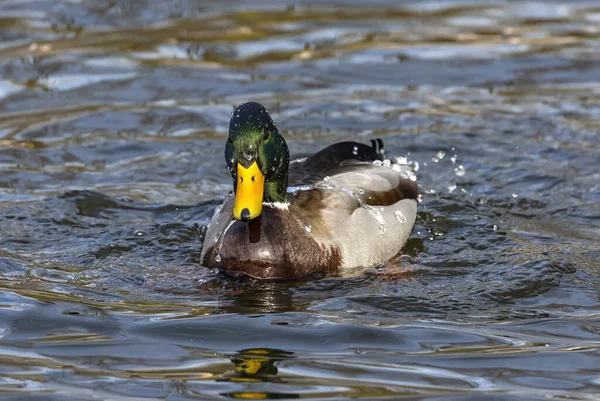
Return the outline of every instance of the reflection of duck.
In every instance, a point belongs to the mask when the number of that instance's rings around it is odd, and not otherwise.
[[[235,364],[236,378],[238,379],[245,378],[258,380],[265,379],[267,375],[276,375],[278,371],[275,363],[284,359],[291,357],[293,353],[277,349],[261,348],[249,349],[239,351],[231,360]]]
[[[246,103],[236,108],[231,119],[225,154],[228,167],[232,175],[234,191],[226,198],[207,229],[201,260],[204,265],[259,278],[290,278],[320,272],[332,272],[341,268],[368,267],[381,264],[398,253],[408,238],[415,221],[418,189],[405,168],[397,164],[383,163],[382,140],[372,141],[373,146],[352,142],[335,143],[306,159],[290,162],[287,145],[264,107],[257,103]]]
[[[277,381],[276,377],[278,370],[274,363],[292,357],[293,353],[281,350],[264,348],[265,349],[248,349],[239,351],[237,354],[231,357],[231,361],[235,364],[235,372],[226,372],[218,381],[247,382],[270,382]],[[259,399],[282,398],[298,398],[298,394],[290,394],[243,391],[245,392],[234,392],[225,394],[221,394],[232,398],[243,399]]]

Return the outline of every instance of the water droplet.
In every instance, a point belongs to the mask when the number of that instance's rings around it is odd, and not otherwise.
[[[512,196],[513,198],[517,198],[518,196],[518,194],[517,193],[513,193]]]
[[[240,116],[239,112],[236,116],[236,118],[239,118]]]
[[[406,218],[400,210],[396,211],[394,213],[395,218],[401,223],[403,224],[406,223],[407,219]]]
[[[408,170],[406,171],[400,171],[400,173],[401,177],[405,179],[409,179],[412,181],[416,181],[417,179],[416,175],[413,170]]]
[[[311,232],[312,231],[312,227],[310,225],[306,225],[305,228],[305,229],[307,232]]]
[[[296,190],[297,191],[293,191],[293,196],[296,197],[298,196],[299,192]]]
[[[217,255],[215,258],[215,262],[220,263],[221,261],[222,260],[220,255]]]
[[[448,186],[449,193],[452,193],[456,188],[457,187],[456,184],[451,184],[453,185]]]
[[[454,169],[456,175],[460,177],[464,176],[465,172],[464,166],[460,165],[458,167]]]
[[[453,164],[455,164],[457,160],[457,155],[455,155],[457,154],[453,155],[450,159]]]
[[[358,155],[358,146],[354,146],[353,149],[352,153],[355,155]]]
[[[440,160],[444,158],[445,154],[446,153],[442,151],[438,151],[435,156],[436,158]]]
[[[137,231],[136,234],[138,236],[143,236],[144,234],[145,233],[141,231]]]
[[[494,230],[492,231],[497,231],[498,227],[495,223],[492,228]]]
[[[381,225],[385,225],[385,220],[380,212],[374,207],[363,203],[360,198],[357,198],[362,208],[366,209],[371,216]]]
[[[388,167],[392,166],[391,165],[391,161],[389,159],[385,159],[383,162],[383,166]]]
[[[359,191],[359,195],[360,193],[361,195],[365,193],[365,191],[363,189],[359,189],[358,193]]]
[[[387,230],[386,229],[383,225],[380,225],[379,228],[379,230],[381,234],[385,234]]]
[[[409,164],[408,163],[408,159],[405,157],[396,157],[395,160],[396,164],[405,165]]]
[[[271,167],[271,171],[275,171],[275,167],[273,167],[275,166]]]

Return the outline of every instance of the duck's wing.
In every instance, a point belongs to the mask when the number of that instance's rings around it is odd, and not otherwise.
[[[319,152],[304,172],[309,174],[302,177],[300,183],[308,186],[292,193],[290,209],[301,222],[312,228],[314,237],[321,242],[338,246],[341,251],[344,267],[369,267],[383,262],[399,253],[411,232],[416,218],[418,189],[414,174],[409,166],[395,163],[374,163],[369,160],[361,161],[356,158],[347,158],[328,163],[321,158],[326,154]],[[319,176],[311,171],[317,164],[321,170]],[[352,142],[350,149],[352,154],[355,146]]]

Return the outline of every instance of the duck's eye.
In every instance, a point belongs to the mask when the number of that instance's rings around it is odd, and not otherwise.
[[[268,140],[270,136],[270,132],[268,131],[264,131],[263,136],[263,141],[267,141]]]

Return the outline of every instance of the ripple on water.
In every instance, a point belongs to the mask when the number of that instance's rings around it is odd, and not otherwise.
[[[598,173],[598,94],[600,90],[597,34],[598,6],[591,2],[453,2],[343,1],[323,5],[300,0],[292,4],[177,1],[134,3],[126,0],[99,7],[93,2],[0,2],[0,339],[0,391],[5,399],[107,399],[290,398],[533,399],[566,398],[593,399],[597,393],[600,271],[600,177]],[[293,158],[303,158],[330,142],[381,137],[396,162],[416,170],[421,191],[417,221],[403,255],[377,268],[283,283],[235,281],[198,265],[206,227],[222,195],[232,188],[222,155],[232,107],[248,100],[259,100],[269,108],[289,143]]]

